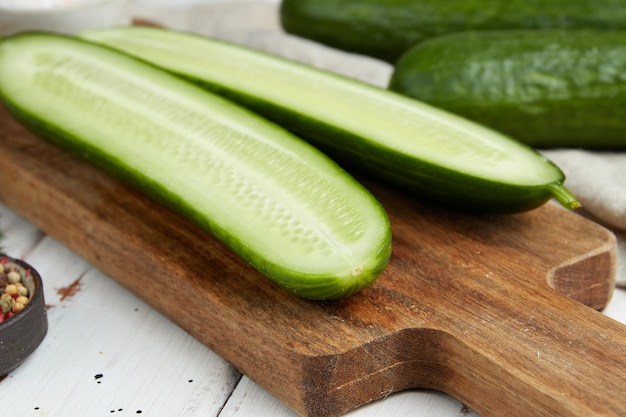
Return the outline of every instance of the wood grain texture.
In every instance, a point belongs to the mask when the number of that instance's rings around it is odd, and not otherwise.
[[[35,138],[2,112],[0,122],[0,172],[3,179],[0,200],[146,301],[302,416],[335,416],[394,392],[409,388],[430,388],[447,392],[485,416],[621,416],[626,408],[626,327],[594,310],[606,306],[613,289],[616,250],[614,237],[608,230],[552,204],[517,216],[471,216],[429,205],[380,184],[365,182],[389,211],[394,235],[392,263],[374,285],[350,299],[334,302],[313,302],[291,296],[252,269],[207,233],[116,180]]]

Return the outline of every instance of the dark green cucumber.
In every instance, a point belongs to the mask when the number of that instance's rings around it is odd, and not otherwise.
[[[514,31],[472,32],[452,34],[427,41],[411,49],[398,61],[389,86],[390,89],[466,117],[500,131],[532,146],[541,148],[576,147],[599,149],[626,149],[626,31],[552,31]]]
[[[135,185],[141,190],[207,229],[257,269],[283,287],[300,296],[315,299],[343,298],[371,284],[386,266],[391,250],[390,225],[384,209],[367,190],[335,163],[312,146],[248,110],[201,89],[151,65],[114,50],[79,39],[49,34],[23,34],[0,41],[0,96],[2,101],[19,120],[44,137]]]
[[[133,54],[251,108],[308,139],[339,161],[365,173],[390,180],[409,189],[423,199],[432,198],[465,210],[497,212],[503,213],[529,210],[542,204],[554,195],[566,206],[575,207],[579,203],[563,186],[564,176],[558,168],[530,148],[477,124],[387,90],[272,56],[264,53],[195,35],[153,28],[127,27],[98,29],[81,34],[87,38]]]
[[[626,9],[623,0],[518,0],[498,1],[476,0],[282,0],[280,13],[282,25],[287,32],[341,49],[371,56],[393,62],[406,50],[425,39],[443,34],[465,30],[524,29],[573,29],[577,28],[598,29],[626,29]]]

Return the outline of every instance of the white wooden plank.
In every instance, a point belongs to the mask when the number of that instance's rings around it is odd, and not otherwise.
[[[0,244],[1,250],[15,258],[24,258],[44,236],[41,231],[5,206],[0,203],[0,230],[4,236]]]
[[[25,416],[67,417],[111,414],[124,412],[155,416],[206,417],[218,415],[240,377],[239,373],[220,358],[164,317],[51,238],[46,236],[25,259],[42,274],[49,317],[49,332],[42,344],[25,363],[0,383],[0,398],[13,398],[11,409],[12,415]],[[73,284],[78,284],[76,293],[63,299],[61,294]],[[12,228],[7,237],[20,231]]]

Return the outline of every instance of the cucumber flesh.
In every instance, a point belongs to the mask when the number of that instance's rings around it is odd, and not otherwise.
[[[0,97],[16,118],[42,136],[133,184],[141,190],[207,229],[262,273],[293,293],[310,299],[333,299],[346,297],[371,284],[388,263],[391,249],[391,235],[389,221],[380,203],[359,183],[320,151],[281,128],[245,109],[126,54],[76,38],[50,34],[27,33],[4,39],[0,44]]]
[[[196,35],[154,28],[133,27],[99,29],[83,32],[81,36],[137,56],[239,103],[283,125],[318,146],[337,160],[374,176],[385,178],[406,187],[426,198],[432,198],[465,210],[509,213],[530,210],[555,197],[566,207],[575,208],[579,203],[563,186],[564,176],[560,169],[529,147],[475,123],[396,93],[257,51]]]

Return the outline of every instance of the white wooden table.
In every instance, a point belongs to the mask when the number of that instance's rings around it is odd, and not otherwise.
[[[8,255],[25,259],[43,275],[50,330],[41,346],[17,369],[0,382],[1,416],[32,417],[84,417],[137,415],[155,417],[292,417],[296,415],[262,389],[167,319],[53,239],[43,234],[32,225],[4,206],[0,205],[0,228],[6,236],[1,245]],[[446,394],[423,390],[414,390],[395,394],[346,414],[350,417],[399,416],[451,417],[477,415]],[[626,291],[617,289],[605,314],[626,324]],[[186,3],[178,0],[153,0],[159,4]]]

